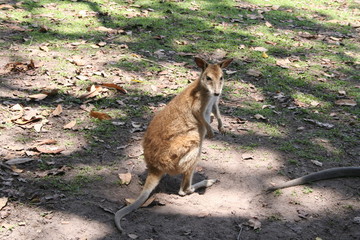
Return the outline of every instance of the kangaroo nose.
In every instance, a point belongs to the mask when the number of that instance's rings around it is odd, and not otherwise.
[[[221,94],[217,93],[214,93],[214,96],[219,96]]]

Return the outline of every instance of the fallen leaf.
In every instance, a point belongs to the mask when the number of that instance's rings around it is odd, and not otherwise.
[[[56,154],[61,152],[65,150],[65,148],[56,146],[37,146],[35,149],[40,152],[42,153],[51,154]]]
[[[58,104],[56,108],[52,113],[53,116],[59,116],[62,112],[63,111],[62,106],[60,103],[59,106]]]
[[[76,120],[74,120],[70,122],[63,126],[63,129],[72,129],[76,124]]]
[[[25,170],[21,169],[18,168],[14,165],[11,166],[12,171],[16,173],[20,173],[25,172],[23,171]]]
[[[45,99],[48,95],[46,94],[41,93],[37,94],[33,94],[28,96],[29,98],[35,100],[35,101],[39,101]]]
[[[23,111],[24,110],[22,106],[19,104],[17,104],[13,106],[12,105],[11,110],[16,111]]]
[[[45,52],[49,52],[49,48],[46,46],[40,46],[39,49]]]
[[[327,129],[331,129],[334,128],[334,125],[329,123],[324,123],[316,120],[310,119],[308,119],[304,118],[304,121],[312,123],[316,125],[317,126],[322,127]]]
[[[132,127],[137,128],[141,128],[142,124],[142,123],[132,121],[132,123],[131,121]]]
[[[72,59],[69,60],[70,62],[78,66],[82,66],[86,65],[86,61],[81,58],[83,57],[76,55],[75,54],[72,58]]]
[[[136,239],[139,237],[135,234],[128,234],[128,237],[131,239]]]
[[[262,75],[262,74],[259,70],[253,69],[248,69],[247,74],[251,76],[258,77]]]
[[[264,52],[268,51],[268,49],[263,47],[254,47],[253,50],[256,51]]]
[[[335,104],[341,106],[356,106],[357,104],[357,102],[351,99],[342,99],[335,101]]]
[[[264,58],[268,58],[269,56],[265,53],[267,52],[262,52],[262,57]]]
[[[56,140],[52,139],[46,139],[42,140],[37,140],[37,143],[35,145],[37,146],[51,144],[56,144],[57,142]]]
[[[92,85],[88,91],[88,93],[82,94],[79,98],[81,99],[86,98],[90,98],[94,97],[98,95],[102,89],[102,87],[100,86]]]
[[[112,119],[111,116],[108,115],[108,114],[95,111],[91,111],[90,114],[91,117],[97,118],[101,120],[108,120]]]
[[[248,221],[245,225],[252,227],[254,230],[262,228],[261,227],[261,222],[257,219],[259,218],[254,217],[253,218],[248,220]]]
[[[162,35],[159,35],[152,37],[157,40],[161,40],[165,38],[166,37]]]
[[[129,173],[119,173],[118,176],[120,180],[120,184],[123,185],[128,185],[131,181],[132,177],[131,173],[127,172]]]
[[[258,120],[262,120],[265,121],[268,119],[263,116],[264,115],[259,114],[255,114],[254,117],[255,118]]]
[[[270,28],[274,26],[269,22],[267,21],[266,20],[265,25]]]
[[[323,163],[319,161],[315,160],[311,160],[312,163],[317,166],[321,166],[319,167],[323,166]]]
[[[287,58],[285,59],[280,59],[276,61],[276,65],[281,67],[284,68],[289,68],[288,64],[289,65],[291,63],[289,59]]]
[[[2,210],[6,205],[8,201],[8,198],[6,197],[1,197],[0,200],[0,210]]]
[[[265,41],[266,44],[273,45],[274,46],[278,44],[275,42],[269,41]]]
[[[16,159],[12,159],[5,162],[6,164],[11,165],[26,163],[32,161],[36,159],[30,158],[14,158]]]
[[[49,96],[54,96],[58,94],[59,89],[51,89],[48,88],[44,89],[40,92],[44,94],[45,94]]]
[[[102,84],[101,85],[101,86],[109,88],[116,88],[114,89],[118,90],[124,94],[128,93],[127,92],[125,89],[115,84],[111,83],[104,83]]]
[[[97,44],[99,47],[103,47],[107,45],[107,43],[105,42],[100,42]]]
[[[20,125],[23,125],[33,122],[35,122],[43,119],[40,117],[35,117],[29,120],[23,119],[15,119],[13,122]]]
[[[245,160],[249,160],[253,159],[253,154],[248,153],[244,153],[243,155],[242,153],[242,158]]]
[[[347,93],[345,93],[347,92],[343,90],[339,90],[338,93],[341,95],[346,96]]]
[[[14,6],[13,6],[9,4],[0,4],[0,10],[10,10],[14,9]]]
[[[39,123],[37,124],[36,124],[33,126],[35,131],[37,132],[41,132],[42,126],[43,128],[43,123]]]
[[[155,199],[155,197],[151,197],[140,206],[142,207],[147,207],[151,204],[152,204]],[[126,199],[125,200],[127,205],[129,205],[135,202],[136,200],[137,199],[128,198]]]
[[[230,75],[233,74],[237,73],[237,71],[226,70],[226,72],[225,70],[226,74]]]

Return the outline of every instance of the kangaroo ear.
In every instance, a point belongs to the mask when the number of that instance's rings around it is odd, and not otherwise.
[[[232,59],[227,59],[223,61],[218,64],[221,68],[225,68],[234,60]]]
[[[195,57],[195,61],[198,67],[202,68],[203,71],[208,65],[208,63],[204,60],[198,57]]]

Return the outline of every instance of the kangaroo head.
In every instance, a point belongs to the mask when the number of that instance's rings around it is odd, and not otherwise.
[[[208,92],[210,96],[218,96],[221,94],[223,86],[224,81],[223,77],[223,73],[222,69],[228,66],[233,60],[234,59],[228,59],[221,62],[217,64],[209,64],[204,60],[200,58],[196,57],[195,61],[198,67],[202,68],[202,72],[200,78],[200,83],[203,88],[204,89]]]

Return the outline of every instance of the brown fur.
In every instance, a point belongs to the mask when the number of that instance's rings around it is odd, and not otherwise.
[[[115,223],[118,229],[122,231],[120,223],[121,218],[142,205],[146,200],[157,185],[164,174],[176,175],[177,174],[183,174],[183,180],[178,194],[183,195],[190,194],[199,188],[211,186],[216,180],[205,180],[193,185],[192,180],[193,171],[200,158],[202,143],[206,134],[209,138],[215,136],[210,125],[210,113],[213,112],[218,122],[218,128],[220,132],[224,132],[218,105],[219,98],[223,87],[223,75],[222,68],[226,67],[231,63],[232,59],[226,60],[218,64],[209,64],[205,61],[199,58],[195,58],[195,62],[202,70],[201,76],[176,97],[161,111],[157,113],[149,125],[144,137],[143,145],[145,161],[148,169],[148,175],[142,192],[134,203],[118,211],[115,215]]]

